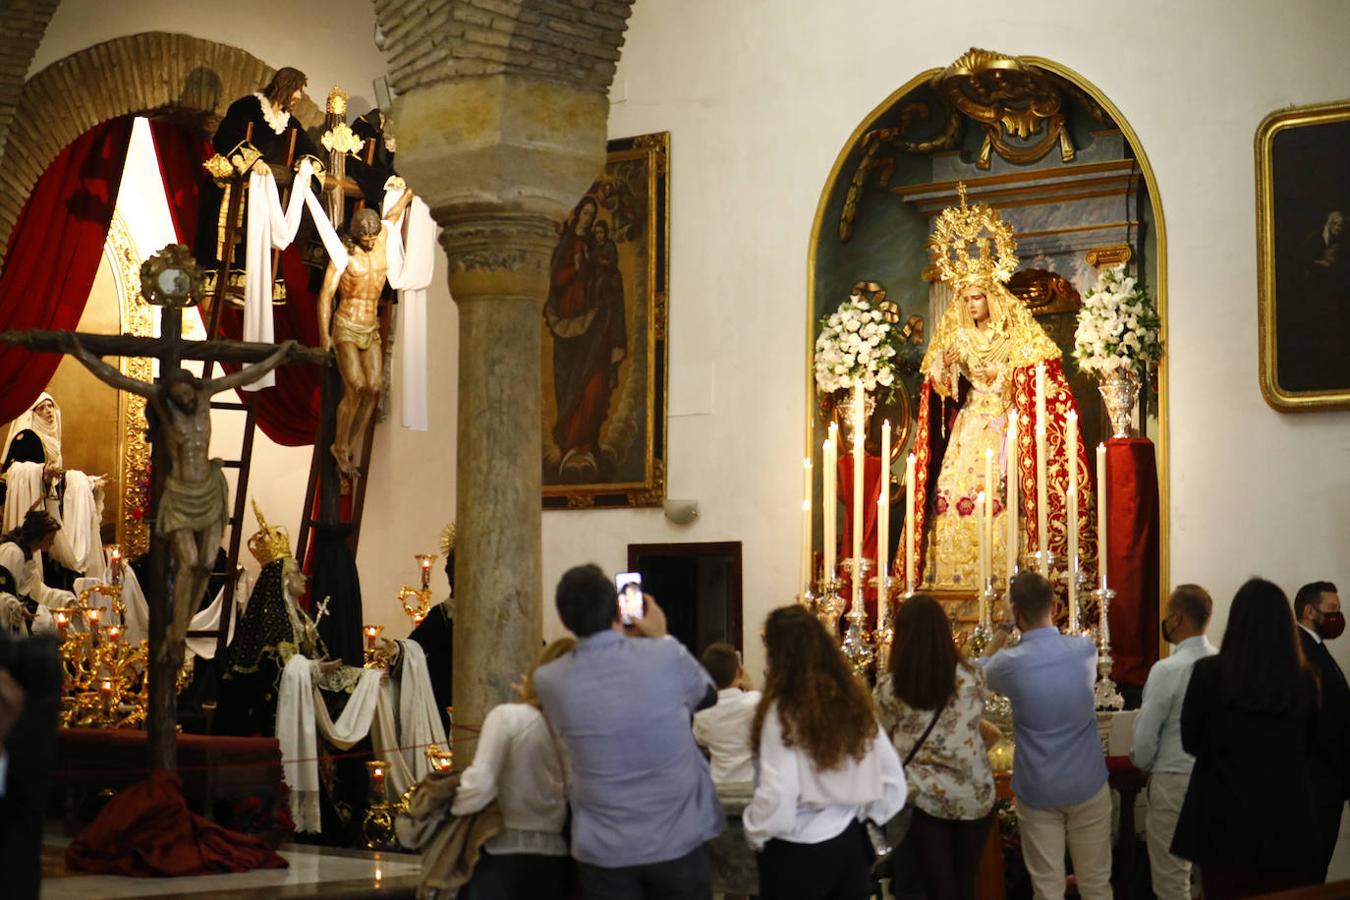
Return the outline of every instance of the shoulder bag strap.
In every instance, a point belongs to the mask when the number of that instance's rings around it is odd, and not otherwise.
[[[946,702],[938,708],[929,724],[918,740],[913,746],[903,761],[903,766],[906,767],[910,764],[935,727],[948,704]]]

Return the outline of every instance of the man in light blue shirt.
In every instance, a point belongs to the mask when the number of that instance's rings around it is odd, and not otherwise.
[[[1037,899],[1063,897],[1065,888],[1065,850],[1067,844],[1081,897],[1085,900],[1111,899],[1111,800],[1104,753],[1097,726],[1094,697],[1098,653],[1092,637],[1061,634],[1051,620],[1055,592],[1049,582],[1038,574],[1024,571],[1013,579],[1010,592],[1012,618],[1023,634],[1017,647],[1002,649],[1012,623],[1001,622],[988,656],[981,660],[989,688],[1007,697],[1011,704],[1016,748],[1012,780],[1025,863]]]
[[[1182,750],[1181,729],[1182,707],[1195,661],[1218,652],[1204,635],[1212,613],[1212,597],[1200,586],[1186,583],[1172,591],[1161,626],[1164,639],[1177,647],[1168,657],[1154,664],[1147,677],[1142,703],[1134,723],[1131,759],[1138,768],[1150,772],[1145,823],[1153,891],[1159,900],[1189,900],[1191,863],[1171,854],[1170,849],[1179,813],[1189,784],[1194,758]]]
[[[716,688],[703,666],[676,640],[666,636],[664,615],[648,596],[646,616],[632,621],[638,637],[627,637],[620,618],[615,585],[597,566],[589,565],[570,569],[557,584],[556,603],[561,620],[579,638],[576,651],[535,671],[534,681],[544,714],[565,747],[569,765],[569,794],[573,815],[573,849],[587,900],[711,900],[711,861],[706,842],[723,830],[726,821],[714,790],[707,761],[695,743],[691,727],[692,713],[716,702]]]

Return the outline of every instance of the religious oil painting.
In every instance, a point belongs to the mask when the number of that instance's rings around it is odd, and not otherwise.
[[[1263,396],[1277,411],[1350,408],[1350,231],[1350,101],[1283,110],[1266,117],[1257,132],[1258,251],[1261,346],[1260,380]]]
[[[550,284],[543,315],[542,365],[543,499],[545,509],[660,506],[665,498],[666,408],[666,310],[667,306],[669,133],[659,133],[609,141],[606,167],[564,221],[550,261]]]

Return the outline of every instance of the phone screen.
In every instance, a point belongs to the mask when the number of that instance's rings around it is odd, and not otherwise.
[[[645,603],[643,595],[641,574],[637,572],[617,573],[615,578],[621,622],[626,625],[632,624],[634,619],[645,617]]]

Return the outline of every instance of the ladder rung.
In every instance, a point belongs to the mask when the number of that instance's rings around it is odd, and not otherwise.
[[[223,468],[238,469],[242,467],[242,460],[222,460],[222,464]]]
[[[250,407],[249,405],[241,402],[223,401],[211,401],[210,408],[215,409],[226,410],[247,411]]]

